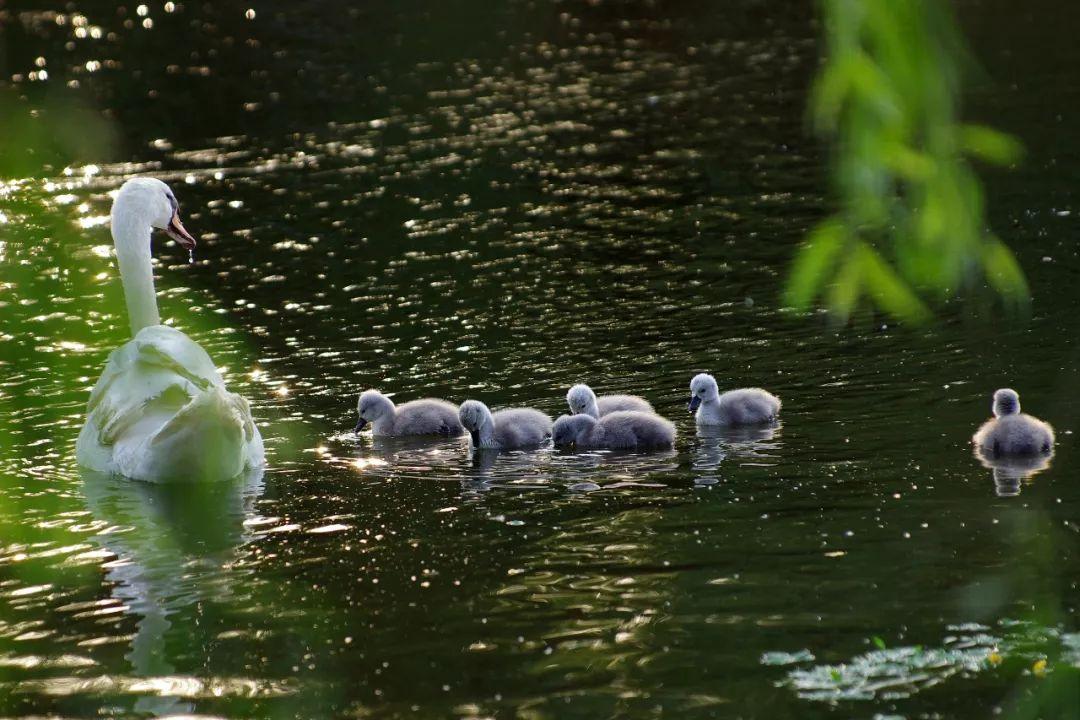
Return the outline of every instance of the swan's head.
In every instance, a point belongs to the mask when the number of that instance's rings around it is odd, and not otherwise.
[[[366,390],[359,396],[358,407],[359,420],[353,432],[359,433],[370,422],[375,422],[387,415],[393,415],[395,407],[392,401],[377,390]]]
[[[597,421],[589,415],[583,414],[562,415],[554,423],[552,433],[553,444],[557,447],[566,447],[575,445],[596,425]]]
[[[1018,414],[1020,411],[1020,405],[1018,393],[1012,389],[1004,388],[996,391],[993,397],[993,403],[992,407],[993,413],[996,417],[1000,417],[1012,414]]]
[[[170,188],[162,181],[152,178],[133,178],[124,183],[114,200],[112,214],[114,224],[118,219],[149,226],[154,229],[162,230],[184,248],[190,251],[196,246],[196,240],[184,227],[179,216],[177,200]]]
[[[598,414],[595,408],[596,402],[596,396],[589,386],[582,384],[577,384],[570,388],[566,396],[569,407],[572,414],[582,414],[583,413],[591,415],[590,408]]]
[[[474,446],[481,447],[481,430],[484,426],[493,422],[490,411],[484,403],[474,400],[468,400],[459,405],[459,419],[463,427],[470,433]]]
[[[691,380],[690,387],[691,395],[688,406],[689,412],[694,413],[703,402],[717,399],[719,395],[718,386],[714,377],[709,374],[703,373],[697,375]]]

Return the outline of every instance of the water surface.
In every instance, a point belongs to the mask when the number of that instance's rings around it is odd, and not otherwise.
[[[970,97],[972,112],[1020,135],[1030,154],[1021,169],[989,178],[990,217],[1025,265],[1035,298],[1029,318],[1007,318],[975,288],[933,327],[909,331],[868,315],[846,330],[780,310],[777,295],[795,244],[829,206],[824,153],[806,134],[803,106],[817,56],[810,12],[748,1],[725,5],[600,3],[389,3],[353,10],[313,2],[247,7],[208,3],[124,8],[96,2],[3,11],[3,81],[28,91],[68,83],[113,118],[117,149],[6,187],[0,199],[0,396],[4,537],[0,542],[0,707],[5,715],[271,717],[980,717],[1036,698],[1046,716],[1072,716],[1076,697],[1055,690],[1074,681],[1080,492],[1073,480],[1077,342],[1073,115],[1080,104],[1075,78],[1060,69],[1078,57],[1063,20],[994,2],[964,4],[963,17],[990,77]],[[170,242],[155,245],[162,318],[198,339],[256,411],[271,458],[266,473],[210,488],[152,487],[79,473],[72,453],[89,389],[127,329],[106,223],[111,191],[142,171],[169,181],[200,244],[193,264]],[[356,393],[375,386],[403,400],[429,395],[562,412],[566,388],[582,380],[602,391],[641,393],[679,426],[677,451],[649,455],[536,451],[474,459],[463,441],[388,442],[353,436]],[[1060,444],[1048,468],[985,468],[969,451],[968,440],[1000,385],[1020,389],[1025,407],[1055,424]],[[684,408],[690,376],[708,370],[725,386],[765,385],[784,399],[783,425],[761,434],[698,434]],[[1052,42],[1061,60],[1031,63]]]

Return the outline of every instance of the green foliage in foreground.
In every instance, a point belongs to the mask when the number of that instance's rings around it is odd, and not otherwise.
[[[967,125],[958,122],[959,70],[964,54],[956,24],[947,4],[936,0],[823,0],[825,59],[812,93],[811,116],[816,132],[834,141],[833,173],[840,209],[813,229],[795,259],[785,292],[785,303],[797,309],[808,309],[819,297],[838,320],[845,322],[863,299],[896,318],[910,322],[923,322],[931,316],[926,300],[943,300],[983,278],[1011,305],[1022,305],[1029,299],[1025,276],[1009,248],[985,229],[983,190],[968,158],[1005,166],[1017,161],[1022,151],[1015,139],[987,127]]]

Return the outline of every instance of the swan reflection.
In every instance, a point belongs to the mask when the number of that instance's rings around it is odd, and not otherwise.
[[[125,656],[137,677],[160,679],[178,675],[168,655],[167,635],[174,624],[183,624],[180,614],[203,601],[221,602],[235,595],[235,581],[228,569],[237,556],[237,549],[252,538],[243,521],[253,513],[255,502],[263,489],[261,468],[249,474],[225,483],[152,484],[89,471],[83,473],[83,491],[90,513],[107,528],[93,539],[117,558],[103,566],[112,587],[112,595],[138,618],[136,633]],[[192,713],[192,702],[168,693],[169,682],[151,682],[154,694],[141,695],[133,710],[158,716]],[[178,626],[173,638],[184,635],[184,629]]]

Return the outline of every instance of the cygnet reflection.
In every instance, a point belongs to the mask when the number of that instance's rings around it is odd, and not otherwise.
[[[779,439],[782,423],[764,426],[738,426],[734,427],[714,426],[697,426],[697,441],[692,447],[691,464],[697,474],[695,483],[701,485],[712,485],[720,482],[720,467],[724,461],[740,460],[763,464],[771,464],[780,446]]]
[[[974,453],[983,466],[991,470],[997,497],[1011,497],[1018,496],[1021,492],[1023,483],[1030,484],[1036,475],[1044,471],[1050,467],[1052,455],[1013,456],[997,457],[977,445]]]

